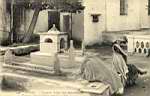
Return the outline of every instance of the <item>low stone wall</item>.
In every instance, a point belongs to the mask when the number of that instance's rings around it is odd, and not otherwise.
[[[135,53],[148,54],[148,50],[150,49],[150,35],[126,35],[126,36],[128,40],[128,52],[131,53]]]
[[[112,43],[114,40],[122,38],[127,35],[150,35],[150,31],[149,33],[150,29],[141,29],[139,30],[131,30],[127,31],[129,30],[125,31],[116,31],[108,32],[104,32],[102,33],[103,41],[103,42],[108,43]]]
[[[25,55],[30,54],[30,52],[38,51],[39,49],[39,45],[37,44],[35,45],[30,45],[22,46],[14,47],[0,48],[1,52],[2,50],[3,55],[7,49],[11,49],[14,54],[17,55]]]

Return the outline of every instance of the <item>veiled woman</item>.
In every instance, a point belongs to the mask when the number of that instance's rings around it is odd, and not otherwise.
[[[113,64],[114,68],[117,72],[118,74],[121,78],[121,80],[124,86],[130,86],[134,85],[137,79],[139,74],[142,75],[148,72],[145,71],[142,71],[134,65],[132,64],[127,64],[127,55],[126,53],[121,46],[121,42],[124,43],[128,42],[125,40],[126,41],[122,41],[116,40],[118,41],[115,41],[112,48],[113,52]]]
[[[120,45],[120,41],[116,40],[118,41],[115,41],[112,47],[113,53],[113,62],[112,63],[114,67],[114,71],[115,69],[116,71],[121,78],[121,80],[124,85],[125,86],[127,79],[127,73],[129,72],[128,69],[126,62],[127,62],[127,55],[124,51],[120,46],[119,43]]]
[[[111,67],[112,67],[111,64],[104,63],[100,58],[101,57],[95,56],[87,56],[85,60],[81,66],[81,77],[86,80],[90,82],[101,82],[107,84],[111,85],[110,86],[110,94],[118,93],[121,94],[123,93],[123,89],[124,87],[119,76],[118,76],[117,72],[112,70]]]

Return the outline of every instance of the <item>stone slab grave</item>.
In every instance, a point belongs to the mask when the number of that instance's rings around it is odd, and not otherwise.
[[[40,33],[40,51],[31,53],[31,64],[34,64],[48,66],[53,66],[54,58],[55,54],[58,53],[58,57],[60,62],[60,65],[63,66],[68,65],[68,67],[72,65],[71,64],[73,65],[74,61],[76,63],[82,59],[82,56],[75,56],[75,49],[73,47],[73,42],[72,40],[70,41],[71,45],[68,51],[68,46],[67,41],[68,43],[68,37],[66,32],[61,32],[57,29],[55,25],[53,25],[53,26],[48,32],[44,33]]]
[[[148,50],[150,49],[150,35],[126,35],[126,36],[128,40],[128,52],[132,54],[135,53],[146,55],[148,54]]]
[[[67,41],[68,43],[67,39],[68,41],[67,37],[67,33],[65,32],[61,32],[57,29],[55,25],[53,25],[53,27],[47,32],[39,33],[40,35],[40,51],[32,53],[31,54],[31,63],[35,64],[39,64],[48,65],[53,64],[53,61],[55,53],[58,53],[62,51],[63,50],[67,49]]]
[[[7,64],[12,64],[13,57],[12,50],[8,49],[7,50],[5,53],[4,58],[4,63]]]
[[[16,82],[16,84],[23,85],[23,87],[27,90],[25,91],[24,91],[16,93],[17,95],[18,96],[27,96],[25,95],[34,96],[110,96],[109,93],[109,85],[106,85],[102,83],[98,82],[90,83],[86,81],[82,80],[70,80],[70,81],[50,79],[41,78],[29,76],[24,76],[12,73],[5,73],[2,75],[8,78],[12,78],[12,80],[16,80]],[[19,79],[19,82],[17,82],[18,81],[17,78]],[[22,82],[20,81],[21,79],[22,81]],[[23,79],[25,80],[22,80]]]

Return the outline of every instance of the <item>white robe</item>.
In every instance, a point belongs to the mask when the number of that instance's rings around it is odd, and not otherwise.
[[[128,68],[124,59],[122,55],[123,54],[126,55],[126,54],[118,44],[114,44],[112,48],[113,48],[113,62],[112,63],[114,67],[114,71],[115,69],[120,76],[121,76],[122,82],[125,86],[126,79],[127,81],[127,76],[126,76],[128,72]],[[114,49],[114,47],[118,48],[118,49],[122,54],[121,54]]]
[[[90,81],[94,81],[101,82],[107,84],[111,85],[110,86],[110,93],[112,94],[116,92],[117,92],[124,87],[121,81],[121,79],[117,73],[116,71],[112,70],[110,69],[112,68],[109,68],[111,64],[104,63],[101,59],[96,56],[91,56],[93,57],[87,57],[85,61],[81,66],[81,77],[86,80]]]

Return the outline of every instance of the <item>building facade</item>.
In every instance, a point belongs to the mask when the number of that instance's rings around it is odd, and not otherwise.
[[[86,44],[91,45],[95,43],[100,43],[104,41],[112,41],[115,39],[120,38],[117,36],[121,36],[124,34],[131,34],[135,33],[136,34],[137,32],[141,34],[145,32],[149,33],[150,23],[150,0],[98,0],[95,2],[92,1],[94,0],[83,0],[83,4],[85,7],[84,11],[82,15],[84,19],[81,20],[81,22],[84,22],[83,26],[84,26],[81,32],[74,33],[76,34],[83,33],[84,35],[84,42],[85,40]]]
[[[56,11],[48,9],[49,10],[44,10],[39,13],[38,17],[34,31],[35,33],[42,32],[46,32],[50,29],[53,24],[54,23],[55,23],[59,30],[67,32],[72,35],[73,39],[80,41],[84,41],[86,45],[91,45],[97,43],[101,44],[102,42],[107,41],[112,41],[120,36],[122,36],[125,34],[130,34],[137,33],[144,34],[144,31],[145,32],[149,33],[150,23],[150,0],[95,0],[97,1],[89,0],[82,0],[82,3],[85,8],[83,11],[77,13],[69,14],[71,13],[61,12],[57,13]],[[1,10],[0,8],[1,13],[6,14],[4,15],[0,14],[0,26],[0,39],[4,38],[8,38],[8,34],[10,33],[11,29],[12,22],[13,22],[15,23],[15,28],[16,34],[24,34],[28,30],[34,15],[35,10],[31,9],[28,9],[20,6],[22,2],[18,2],[13,5],[17,6],[16,13],[13,13],[14,17],[13,21],[11,19],[10,8],[11,2],[13,0],[0,0]],[[17,1],[21,1],[19,0],[14,0]],[[34,2],[34,0],[30,1]]]

